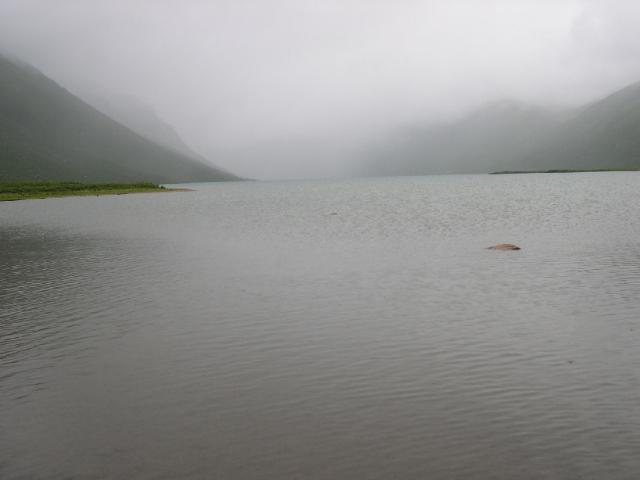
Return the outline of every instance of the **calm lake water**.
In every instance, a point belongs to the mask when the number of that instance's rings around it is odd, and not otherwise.
[[[5,479],[614,479],[640,479],[640,173],[587,173],[562,175],[446,176],[306,182],[201,184],[196,192],[56,199],[0,203],[0,478]],[[521,245],[520,252],[487,251],[485,247],[502,241]]]

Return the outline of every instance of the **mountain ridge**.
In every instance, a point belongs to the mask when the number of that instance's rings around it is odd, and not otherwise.
[[[636,169],[640,167],[640,82],[634,82],[602,98],[579,107],[555,110],[508,100],[490,102],[452,122],[433,126],[413,127],[408,135],[396,132],[386,143],[381,143],[369,151],[370,159],[364,162],[365,173],[371,175],[415,175],[449,173],[490,173],[496,171],[535,171],[555,169]]]
[[[17,62],[0,54],[0,181],[52,180],[103,181],[150,181],[158,183],[173,183],[232,180],[236,177],[200,160],[168,149],[151,141],[116,121],[73,94],[35,68],[22,61]]]

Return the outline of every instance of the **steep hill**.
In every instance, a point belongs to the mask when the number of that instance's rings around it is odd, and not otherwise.
[[[511,102],[492,103],[450,124],[423,128],[417,127],[393,134],[387,141],[372,148],[364,172],[371,175],[415,175],[441,173],[484,173],[507,170],[588,169],[640,168],[640,83],[625,88],[603,99],[574,110],[552,111]]]
[[[200,157],[181,138],[174,127],[159,117],[153,108],[134,97],[127,95],[110,94],[108,95],[102,94],[86,96],[81,96],[85,101],[103,113],[147,139],[157,144],[194,158]]]
[[[640,168],[640,83],[636,83],[614,93],[606,98],[577,109],[569,119],[561,124],[543,144],[531,154],[525,156],[523,163],[527,168],[543,169],[558,168],[581,169],[616,168]]]
[[[0,181],[29,180],[76,180],[97,182],[104,181],[149,181],[163,183],[230,180],[237,178],[200,160],[152,142],[87,104],[32,67],[21,62],[0,56]]]

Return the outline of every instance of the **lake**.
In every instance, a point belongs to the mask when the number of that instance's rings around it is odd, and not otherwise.
[[[192,185],[193,192],[36,200],[0,204],[0,475],[1,479],[455,479],[634,479],[640,477],[640,173],[600,173],[407,177],[334,181],[249,182]],[[504,242],[518,244],[522,251],[489,251],[486,246]]]

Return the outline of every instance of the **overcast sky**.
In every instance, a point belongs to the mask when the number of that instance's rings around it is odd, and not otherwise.
[[[544,104],[579,104],[640,79],[640,1],[627,0],[199,0],[0,0],[0,48],[25,59],[75,93],[98,92],[133,95],[154,108],[191,146],[220,165],[242,175],[263,178],[336,176],[349,173],[351,159],[372,137],[400,125],[452,117],[489,100],[508,97]]]

